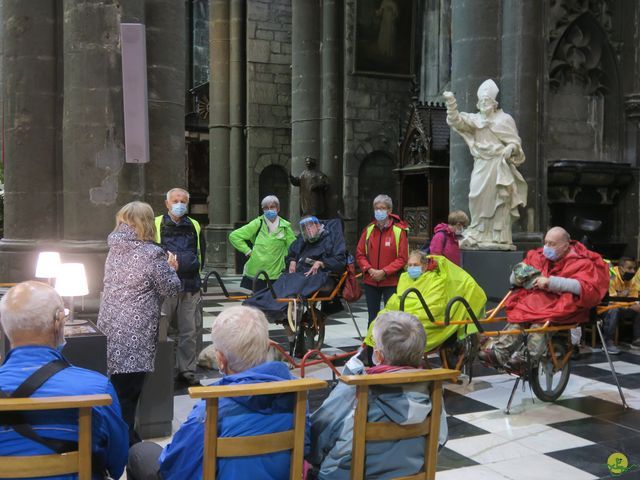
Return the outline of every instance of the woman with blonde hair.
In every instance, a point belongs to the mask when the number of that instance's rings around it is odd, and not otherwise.
[[[107,366],[111,381],[116,390],[122,410],[123,418],[129,427],[129,440],[132,445],[140,440],[134,429],[137,405],[146,373],[153,370],[160,315],[160,307],[164,298],[179,293],[180,281],[176,273],[178,265],[175,255],[165,253],[161,247],[154,243],[155,234],[154,215],[151,206],[144,202],[134,201],[123,206],[116,214],[116,226],[108,238],[109,251],[105,266],[104,285],[97,325],[107,338]]]

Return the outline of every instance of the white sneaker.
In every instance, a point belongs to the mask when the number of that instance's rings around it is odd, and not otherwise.
[[[607,342],[606,346],[607,352],[611,355],[617,355],[621,353],[621,350],[612,342]]]

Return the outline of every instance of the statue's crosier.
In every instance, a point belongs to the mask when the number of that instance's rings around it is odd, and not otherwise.
[[[470,181],[469,204],[471,223],[460,243],[461,248],[472,249],[490,249],[513,250],[511,224],[519,218],[518,206],[526,206],[527,192],[527,184],[516,167],[526,160],[515,123],[512,117],[498,108],[497,95],[499,90],[494,81],[489,79],[481,84],[477,92],[478,101],[477,106],[479,113],[466,113],[458,111],[454,94],[447,91],[443,93],[447,108],[447,122],[466,142],[474,159],[474,165]]]

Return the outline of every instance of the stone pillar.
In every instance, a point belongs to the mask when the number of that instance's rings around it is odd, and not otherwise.
[[[174,187],[186,187],[185,150],[185,124],[186,54],[183,46],[186,41],[186,23],[185,2],[170,0],[146,1],[145,14],[147,57],[150,162],[144,166],[145,178],[134,180],[133,189],[141,189],[145,194],[146,199],[158,214],[166,211],[165,200],[167,191]]]
[[[344,213],[342,202],[342,173],[340,124],[341,114],[341,79],[339,67],[340,41],[339,2],[335,0],[324,0],[323,4],[322,59],[322,93],[321,154],[320,169],[328,176],[330,183],[327,200],[327,217],[336,217],[338,209]]]
[[[2,67],[3,85],[3,130],[2,134],[5,187],[4,206],[4,237],[2,251],[13,240],[26,240],[57,239],[58,200],[56,195],[58,170],[57,161],[58,145],[56,137],[58,124],[57,85],[57,38],[56,1],[25,2],[21,0],[8,0],[3,2],[2,30],[4,51]],[[4,279],[7,272],[0,267]]]
[[[509,1],[503,2],[502,21],[502,60],[500,90],[500,107],[506,112],[513,116],[519,131],[526,160],[519,168],[528,185],[528,196],[526,210],[519,223],[513,225],[514,234],[519,231],[532,233],[543,231],[547,207],[543,201],[546,197],[546,167],[538,149],[541,136],[539,105],[543,87],[540,61],[541,57],[539,49],[546,44],[543,37],[542,14],[543,5],[537,2],[520,2]]]
[[[293,175],[298,176],[304,168],[304,157],[309,156],[319,159],[320,153],[320,144],[319,140],[320,130],[320,63],[319,26],[320,10],[318,0],[292,1],[292,107],[291,122],[292,128],[291,151],[291,162]],[[295,222],[299,217],[300,208],[299,199],[299,191],[298,187],[292,187],[290,199],[290,219]]]
[[[500,69],[500,30],[501,2],[494,0],[452,0],[452,54],[451,88],[456,96],[459,111],[475,112],[477,100],[476,92],[480,84],[489,77],[496,80]],[[463,139],[456,133],[452,131],[450,154],[450,208],[468,210],[469,183],[473,164],[473,160]]]
[[[208,247],[206,260],[208,267],[220,270],[230,270],[232,266],[232,251],[228,243],[228,234],[232,229],[230,213],[230,170],[229,166],[230,142],[230,103],[229,99],[230,89],[230,5],[228,0],[212,0],[210,7],[210,108],[209,123],[210,145],[210,193],[208,201],[209,217],[210,223],[206,230]]]
[[[244,133],[245,123],[245,105],[244,101],[245,83],[245,59],[244,4],[244,0],[232,0],[230,15],[230,71],[229,94],[230,104],[229,108],[230,130],[230,151],[229,155],[230,173],[229,203],[230,207],[230,223],[234,225],[242,220],[246,220],[245,189],[246,164],[245,149],[245,137]]]

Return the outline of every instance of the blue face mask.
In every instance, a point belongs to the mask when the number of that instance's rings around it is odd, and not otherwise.
[[[273,209],[268,209],[263,212],[266,219],[270,221],[274,221],[277,218],[278,214],[277,210]]]
[[[385,221],[388,217],[388,213],[386,210],[382,209],[377,209],[375,210],[374,211],[374,216],[376,220],[376,221],[381,222]]]
[[[187,209],[187,205],[183,203],[173,203],[171,207],[171,213],[176,217],[181,217],[186,213]]]
[[[555,249],[551,247],[545,245],[543,248],[543,254],[548,260],[553,261],[557,261],[558,259],[558,255]]]
[[[416,279],[423,273],[422,271],[422,267],[420,266],[408,266],[407,271],[407,272],[411,278],[415,280]]]

